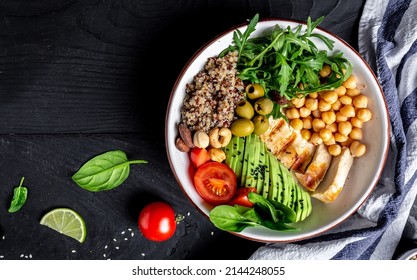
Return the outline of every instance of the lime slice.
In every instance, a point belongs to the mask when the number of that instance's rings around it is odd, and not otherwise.
[[[66,235],[75,239],[81,243],[85,241],[86,235],[86,228],[85,223],[82,217],[78,213],[71,209],[67,208],[56,208],[45,214],[39,223],[59,232],[60,233]]]

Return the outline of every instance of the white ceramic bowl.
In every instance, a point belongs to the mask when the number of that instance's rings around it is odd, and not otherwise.
[[[416,257],[417,255],[417,248],[415,248],[413,249],[408,251],[402,254],[399,258],[399,260],[411,260],[411,259]]]
[[[389,142],[389,121],[387,109],[382,90],[376,78],[368,65],[355,50],[340,38],[320,28],[316,28],[315,32],[326,36],[336,42],[333,51],[339,50],[343,52],[345,57],[353,63],[353,73],[357,79],[358,83],[367,86],[363,91],[369,99],[368,106],[373,113],[373,117],[371,121],[365,124],[363,142],[368,146],[366,155],[354,161],[344,188],[334,203],[326,204],[313,199],[313,210],[311,215],[301,223],[297,223],[298,231],[294,232],[279,232],[260,227],[248,228],[236,235],[249,239],[264,242],[287,242],[305,239],[318,235],[336,226],[352,215],[369,196],[376,184],[380,176],[387,157]],[[180,110],[185,94],[186,84],[191,82],[195,74],[202,69],[208,57],[215,56],[232,43],[232,33],[237,28],[244,32],[246,25],[242,25],[226,31],[215,38],[198,50],[185,66],[179,76],[173,88],[170,99],[166,116],[166,129],[165,127],[167,153],[171,168],[177,180],[184,192],[195,206],[207,217],[212,207],[201,198],[195,189],[189,171],[190,162],[188,155],[177,150],[175,146],[175,140],[178,135],[177,126],[180,120]],[[258,36],[278,23],[282,28],[295,27],[302,23],[294,21],[272,19],[260,20],[252,37]],[[320,49],[327,49],[323,43],[319,42],[315,45]]]

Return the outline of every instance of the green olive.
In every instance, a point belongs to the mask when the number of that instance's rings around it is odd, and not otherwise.
[[[264,93],[264,88],[259,84],[250,84],[246,87],[245,91],[248,98],[253,100],[264,96],[265,92]]]
[[[267,131],[269,127],[269,122],[266,116],[260,115],[256,115],[252,120],[252,121],[254,125],[254,129],[253,133],[259,136]]]
[[[271,113],[273,109],[274,105],[273,101],[268,98],[261,98],[257,100],[254,105],[255,111],[260,115],[266,115]]]
[[[238,137],[244,137],[249,135],[253,132],[254,128],[254,125],[252,121],[248,119],[240,118],[234,121],[233,121],[230,127],[232,134]]]
[[[249,102],[246,100],[241,100],[237,105],[235,111],[238,116],[242,118],[248,119],[252,119],[254,115],[254,109],[250,102]]]

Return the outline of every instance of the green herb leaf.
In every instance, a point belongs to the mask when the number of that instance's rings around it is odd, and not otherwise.
[[[254,226],[258,224],[251,221],[242,215],[238,212],[238,208],[228,205],[220,205],[213,208],[210,212],[210,219],[213,224],[220,229],[228,231],[240,232],[244,229],[249,226]]]
[[[125,153],[119,150],[110,151],[97,156],[91,159],[82,166],[71,178],[81,187],[89,191],[95,192],[113,189],[123,183],[127,178],[129,174],[131,164],[135,164],[148,163],[144,160],[135,160],[129,161]]]
[[[11,204],[8,210],[8,212],[12,213],[17,211],[21,209],[21,208],[25,203],[27,199],[27,192],[28,194],[27,188],[23,186],[24,177],[22,177],[20,183],[18,187],[14,188],[14,194],[12,199]]]

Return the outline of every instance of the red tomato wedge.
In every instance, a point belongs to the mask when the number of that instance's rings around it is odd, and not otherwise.
[[[236,176],[234,172],[230,167],[225,164],[217,162],[209,162],[202,165],[197,171],[194,176],[194,184],[197,191],[204,200],[211,203],[216,205],[223,204],[228,202],[235,196],[237,187],[237,183]]]
[[[192,148],[190,151],[190,159],[193,165],[197,168],[198,168],[205,163],[211,160],[208,152],[205,148]]]
[[[233,206],[233,205],[237,204],[242,206],[251,207],[253,206],[253,203],[249,201],[248,196],[249,193],[252,192],[257,192],[257,189],[253,187],[242,187],[238,189],[236,195],[228,204]]]

